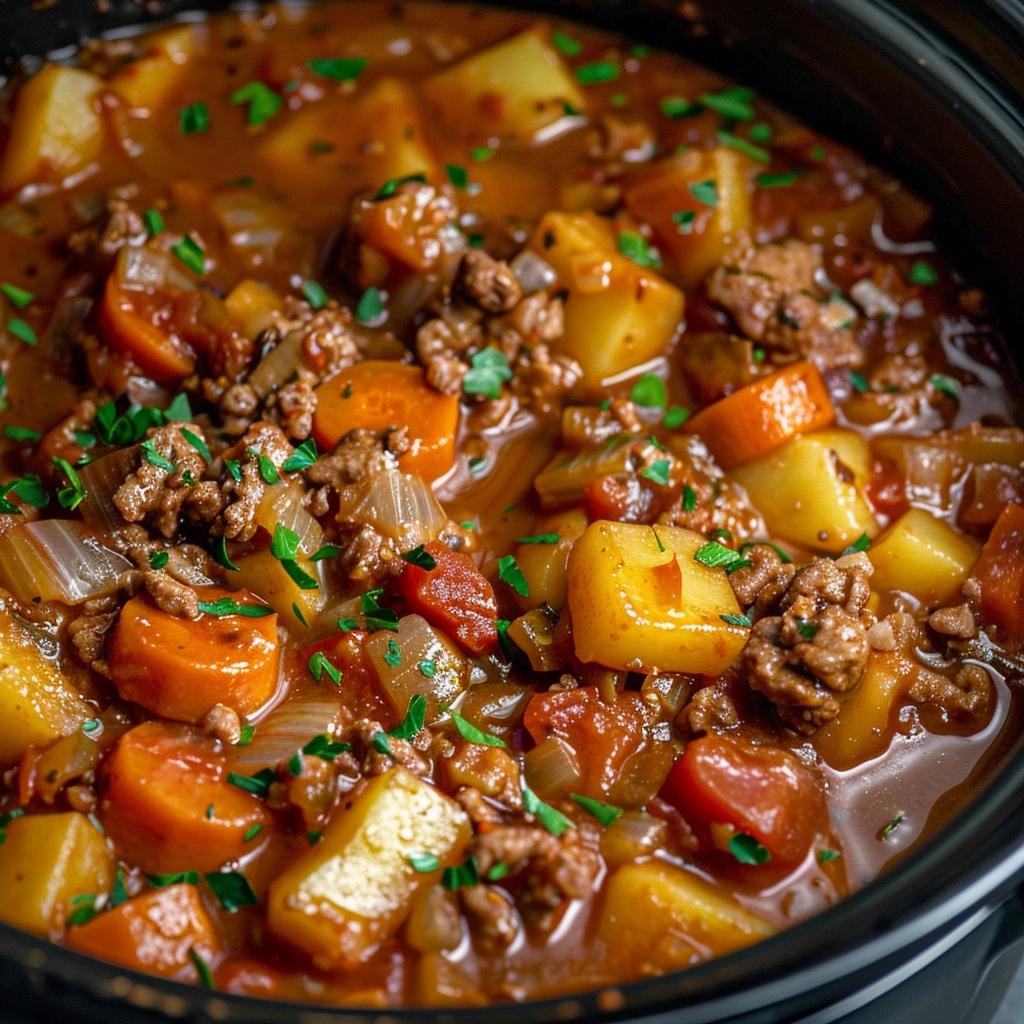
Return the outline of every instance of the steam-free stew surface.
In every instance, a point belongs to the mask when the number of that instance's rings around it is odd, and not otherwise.
[[[606,986],[698,963],[763,939],[841,900],[954,816],[991,775],[1019,734],[1013,684],[1024,623],[1024,446],[985,298],[930,241],[932,210],[896,180],[710,70],[582,27],[471,7],[353,3],[233,13],[83,47],[70,62],[28,67],[4,91],[0,175],[4,483],[0,516],[0,880],[4,920],[115,963],[236,993],[346,1005],[478,1005]]]

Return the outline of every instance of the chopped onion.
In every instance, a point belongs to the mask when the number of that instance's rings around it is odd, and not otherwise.
[[[610,867],[615,867],[638,858],[649,855],[665,845],[668,837],[668,827],[665,821],[642,811],[625,811],[603,834],[600,841],[600,850]]]
[[[550,736],[524,756],[524,776],[529,787],[542,796],[548,799],[564,797],[580,788],[581,772],[577,757],[565,741],[557,737]]]
[[[120,251],[115,268],[117,279],[121,286],[133,290],[157,290],[169,288],[185,291],[195,291],[195,284],[179,267],[170,253],[147,244],[142,246],[124,246]]]
[[[264,356],[246,381],[263,398],[282,385],[294,374],[301,364],[301,351],[303,335],[301,331],[291,331]]]
[[[535,480],[535,487],[545,510],[581,503],[584,499],[587,486],[599,478],[610,476],[625,479],[631,475],[635,466],[635,444],[630,441],[640,442],[642,438],[626,438],[621,444],[616,437],[599,448],[591,448],[568,458],[559,455],[538,474]]]
[[[557,274],[552,266],[531,250],[523,250],[512,260],[510,267],[518,281],[524,293],[529,294],[543,290],[553,286],[557,280]]]
[[[534,671],[542,672],[559,671],[566,667],[566,651],[556,644],[554,640],[555,629],[559,619],[546,608],[536,608],[513,620],[507,632],[514,642],[526,655]]]
[[[394,469],[386,472],[371,474],[353,499],[339,510],[339,517],[352,521],[371,525],[380,533],[396,541],[403,551],[437,538],[447,519],[430,486],[419,477]]]
[[[233,748],[233,770],[249,775],[268,767],[272,768],[289,759],[315,736],[322,734],[334,735],[341,707],[337,701],[318,700],[292,700],[278,706],[263,720],[256,725],[252,741],[247,745]]]
[[[884,316],[893,317],[898,316],[901,310],[900,304],[896,301],[871,280],[866,279],[857,282],[850,289],[850,295],[857,303],[868,317]]]
[[[323,531],[317,520],[306,511],[303,505],[304,490],[300,483],[293,481],[267,487],[256,511],[256,522],[272,536],[278,523],[298,534],[300,550],[308,556],[322,546],[324,538]]]
[[[35,794],[48,804],[52,804],[60,790],[68,783],[80,777],[97,766],[101,757],[120,737],[129,727],[130,723],[127,716],[122,712],[107,710],[98,717],[88,731],[80,728],[50,745],[41,755],[35,766]]]
[[[214,197],[210,203],[210,208],[232,247],[253,266],[260,266],[273,262],[278,247],[287,230],[289,218],[287,210],[279,204],[250,190],[241,190],[224,193]]]
[[[136,456],[136,449],[132,447],[119,449],[90,462],[78,471],[85,491],[85,496],[78,509],[86,523],[100,530],[116,534],[124,530],[129,526],[113,502],[113,495],[133,470]]]
[[[70,606],[117,590],[119,578],[133,566],[126,558],[102,545],[82,523],[52,519],[17,525],[0,538],[0,583],[19,599],[26,602],[57,600]]]
[[[465,657],[443,634],[433,628],[420,615],[407,615],[400,620],[398,632],[380,631],[370,637],[365,646],[367,657],[377,676],[378,682],[398,719],[404,717],[413,696],[423,693],[428,699],[428,721],[437,718],[440,707],[450,705],[466,686],[468,667]]]

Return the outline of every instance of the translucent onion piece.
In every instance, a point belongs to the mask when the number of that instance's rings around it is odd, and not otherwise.
[[[611,868],[633,860],[652,854],[666,843],[668,838],[668,827],[666,822],[642,811],[627,811],[607,828],[602,836],[599,849]]]
[[[632,473],[636,462],[632,439],[640,442],[640,438],[628,439],[622,443],[617,443],[619,439],[614,438],[599,448],[592,448],[569,457],[560,454],[536,476],[535,486],[543,507],[549,509],[580,503],[584,500],[586,487],[595,480],[607,476],[625,479]]]
[[[262,398],[277,389],[295,373],[301,363],[302,331],[293,331],[288,334],[264,356],[248,378],[247,382]]]
[[[400,620],[398,633],[379,631],[367,640],[365,650],[382,689],[397,718],[403,718],[414,695],[423,693],[428,699],[427,722],[437,719],[441,705],[450,705],[465,688],[468,674],[467,661],[458,649],[441,633],[433,628],[420,615],[407,615]]]
[[[89,463],[78,471],[86,493],[85,497],[79,506],[79,510],[86,523],[100,530],[116,534],[124,530],[130,525],[123,518],[113,502],[113,495],[132,471],[135,462],[136,448],[119,449]]]
[[[315,736],[322,734],[333,735],[339,718],[340,706],[337,701],[325,701],[319,697],[314,700],[292,700],[280,705],[256,725],[252,741],[247,745],[233,748],[234,771],[250,774],[268,767],[272,768],[289,759]]]
[[[581,777],[580,767],[575,754],[565,741],[553,736],[542,741],[539,745],[528,752],[524,758],[524,776],[529,787],[542,796],[549,799],[565,797],[579,788]]]
[[[307,555],[311,555],[322,546],[324,538],[322,529],[316,519],[307,512],[302,504],[304,489],[299,482],[284,482],[267,487],[256,511],[256,522],[272,536],[278,523],[298,534],[300,550]]]
[[[276,252],[287,230],[289,219],[287,210],[279,204],[248,190],[225,193],[214,197],[209,204],[213,213],[223,230],[231,246],[253,266],[265,265],[274,261]]]
[[[557,280],[557,275],[554,269],[538,255],[530,250],[523,250],[512,261],[510,266],[524,293],[529,294],[546,289],[554,285]]]
[[[44,520],[39,522],[19,524],[0,538],[0,583],[19,599],[26,602],[56,600],[68,605],[78,605],[86,600],[116,591],[120,575],[133,567],[129,560],[104,546],[80,523],[62,520]]]
[[[430,486],[419,477],[392,470],[388,472],[371,475],[355,498],[339,511],[339,515],[351,521],[370,524],[381,534],[396,541],[403,551],[436,538],[447,521],[447,517],[437,500]]]
[[[60,790],[68,783],[96,768],[102,755],[112,746],[129,727],[130,723],[127,716],[122,712],[107,710],[95,720],[98,724],[88,732],[81,728],[55,742],[42,753],[35,765],[35,794],[48,804],[52,804]]]
[[[123,287],[134,290],[159,290],[168,288],[186,291],[195,290],[196,285],[178,265],[174,256],[170,253],[148,244],[141,246],[124,246],[120,251],[115,268],[118,281]]]
[[[850,295],[862,309],[867,316],[872,317],[881,316],[894,317],[900,313],[900,304],[890,296],[871,280],[866,279],[857,282],[850,289]]]

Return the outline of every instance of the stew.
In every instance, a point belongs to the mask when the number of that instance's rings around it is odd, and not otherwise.
[[[980,292],[932,241],[932,209],[897,180],[744,87],[668,53],[527,13],[424,3],[355,2],[306,8],[273,4],[96,42],[12,77],[0,98],[0,352],[4,481],[0,502],[0,919],[97,958],[232,993],[348,1006],[477,1005],[593,989],[685,967],[758,941],[845,898],[945,824],[984,786],[1019,736],[1024,594],[1024,435],[1001,339]]]

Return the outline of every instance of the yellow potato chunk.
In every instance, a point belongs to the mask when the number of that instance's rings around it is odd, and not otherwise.
[[[98,110],[97,97],[104,84],[100,77],[79,69],[47,65],[23,85],[18,95],[7,144],[0,167],[0,191],[10,191],[32,182],[59,181],[84,168],[99,156],[104,136],[104,125]]]
[[[448,130],[461,136],[473,138],[508,137],[525,144],[537,140],[538,133],[564,117],[566,103],[581,111],[585,104],[582,92],[541,29],[534,28],[474,54],[424,81],[424,94]]]
[[[576,654],[583,662],[595,662],[613,669],[644,672],[669,671],[718,675],[732,663],[747,639],[748,628],[723,622],[722,616],[742,614],[723,568],[708,568],[693,557],[706,542],[701,535],[679,528],[600,521],[591,524],[574,546],[568,563],[568,604],[571,611]]]
[[[632,960],[634,968],[652,967],[661,970],[682,966],[694,956],[722,955],[771,936],[775,931],[766,921],[746,910],[723,890],[690,872],[665,863],[653,862],[620,866],[609,882],[598,924],[598,936],[613,949]]]
[[[913,681],[916,667],[909,659],[895,652],[872,652],[865,675],[859,687],[844,701],[839,715],[816,732],[812,743],[826,762],[836,769],[845,770],[883,753],[891,740],[890,724],[902,698]]]
[[[553,544],[519,544],[516,550],[517,563],[527,582],[529,591],[528,595],[519,599],[520,606],[529,609],[537,608],[545,604],[556,610],[561,610],[566,604],[568,588],[568,560],[573,544],[583,533],[587,526],[587,515],[580,509],[572,509],[546,517],[539,521],[533,531],[535,535],[558,534],[558,540]]]
[[[149,52],[120,70],[110,80],[110,88],[132,108],[153,111],[165,103],[182,81],[190,62],[199,51],[202,29],[196,25],[183,25],[160,33],[153,38]]]
[[[90,707],[64,677],[53,662],[45,658],[25,630],[8,614],[0,613],[0,764],[8,764],[18,759],[29,746],[44,746],[74,731],[89,717]]]
[[[684,293],[649,268],[640,266],[618,251],[616,237],[609,222],[592,213],[549,213],[542,219],[527,246],[551,265],[559,277],[555,289],[567,291],[564,334],[554,345],[560,353],[576,358],[583,370],[585,386],[597,390],[603,381],[661,354],[679,328],[685,304]]]
[[[897,590],[909,593],[927,605],[941,604],[953,598],[967,577],[979,554],[979,545],[946,523],[925,511],[913,507],[886,530],[868,552],[875,571],[872,582],[876,588]]]
[[[864,497],[862,490],[870,475],[870,457],[867,441],[851,431],[830,430],[801,435],[779,448],[732,471],[731,477],[746,490],[752,502],[761,513],[771,534],[808,549],[837,554],[864,534],[873,537],[878,529],[874,516]]]
[[[301,556],[296,560],[300,569],[321,584],[317,589],[302,589],[286,572],[281,562],[267,549],[237,558],[235,562],[239,571],[226,573],[226,581],[234,589],[247,589],[258,595],[281,616],[281,620],[289,629],[303,631],[308,628],[296,615],[295,608],[299,608],[308,625],[318,616],[324,602],[321,572],[318,565]]]
[[[248,278],[243,280],[232,289],[225,298],[224,303],[228,313],[246,337],[254,338],[273,324],[275,315],[283,311],[283,299],[273,288],[261,282]]]
[[[690,150],[669,157],[630,176],[624,185],[624,198],[628,209],[637,219],[650,225],[662,249],[672,257],[687,288],[695,287],[713,266],[721,262],[737,232],[750,230],[753,223],[753,209],[750,179],[754,163],[732,149],[721,147],[710,151]],[[699,186],[709,182],[714,184],[715,204],[706,202],[708,187],[703,194]],[[681,218],[684,214],[693,215],[689,230],[681,229]],[[698,195],[693,195],[692,186],[697,186]]]
[[[276,182],[316,193],[335,193],[346,174],[353,189],[380,187],[386,180],[418,174],[436,175],[437,164],[425,140],[422,115],[410,85],[396,79],[384,78],[352,98],[335,93],[295,114],[280,118],[257,150],[258,158]],[[324,145],[332,147],[328,152],[320,152]]]
[[[469,820],[456,803],[429,784],[399,767],[371,781],[351,806],[335,813],[321,840],[270,884],[267,919],[270,929],[310,955],[318,966],[352,968],[367,959],[382,943],[395,934],[409,912],[413,898],[424,886],[437,884],[437,872],[417,873],[408,858],[431,853],[441,865],[457,863],[470,836]]]
[[[0,905],[0,918],[7,923],[42,936],[56,938],[62,933],[72,900],[78,896],[96,896],[108,892],[113,882],[114,864],[105,840],[84,814],[71,812],[58,814],[31,814],[16,819],[6,826],[6,839],[0,846],[0,882],[4,895]]]

